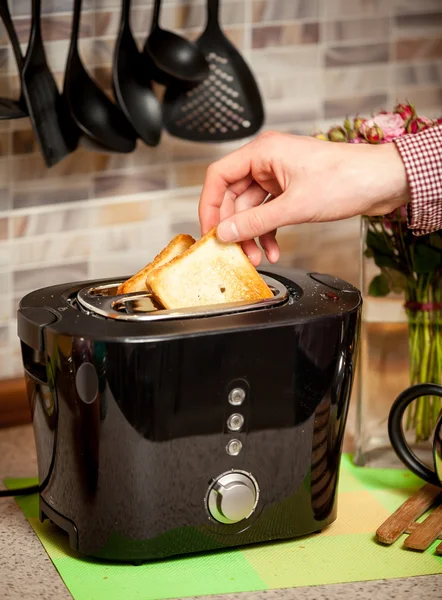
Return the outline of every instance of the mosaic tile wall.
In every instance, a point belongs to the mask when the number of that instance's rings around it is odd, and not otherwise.
[[[197,212],[198,195],[207,165],[236,145],[199,145],[179,141],[164,135],[161,145],[154,150],[141,145],[129,156],[95,154],[81,149],[50,171],[44,167],[27,120],[10,122],[0,121],[0,379],[21,374],[14,317],[18,299],[29,290],[59,282],[130,274],[142,266],[179,231],[198,235]],[[341,120],[347,114],[365,114],[407,98],[430,117],[442,111],[442,0],[222,0],[222,23],[230,39],[241,49],[256,74],[266,103],[266,128],[308,134]],[[358,220],[343,223],[297,227],[280,232],[283,264],[327,271],[358,283]],[[110,67],[121,2],[117,0],[84,0],[80,51],[88,67],[106,91],[110,89]],[[42,0],[44,35],[49,63],[61,84],[70,33],[72,0]],[[205,0],[163,0],[162,25],[193,38],[202,30]],[[12,53],[4,30],[0,27],[0,96],[18,95],[19,84]],[[133,0],[132,27],[141,44],[150,25],[151,0]],[[30,0],[10,0],[11,10],[25,51],[30,21]]]

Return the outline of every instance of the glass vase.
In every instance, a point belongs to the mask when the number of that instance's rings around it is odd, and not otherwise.
[[[364,299],[360,353],[357,382],[356,430],[354,462],[359,465],[383,467],[403,467],[392,448],[388,436],[388,417],[391,406],[398,394],[409,385],[419,383],[441,383],[442,365],[442,230],[428,235],[416,236],[407,228],[406,212],[398,211],[393,215],[382,217],[363,217],[361,224],[361,288]],[[408,442],[416,454],[428,465],[432,464],[431,445],[433,429],[441,406],[441,398],[428,397],[419,399],[410,408],[403,425]]]

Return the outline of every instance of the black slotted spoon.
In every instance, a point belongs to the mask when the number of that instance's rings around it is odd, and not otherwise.
[[[250,69],[238,51],[222,32],[219,22],[219,0],[207,0],[207,23],[204,31],[195,43],[204,54],[209,64],[209,75],[196,86],[184,86],[176,81],[167,88],[163,102],[163,114],[164,126],[170,134],[176,137],[192,141],[211,142],[229,141],[251,136],[262,127],[264,120],[264,108],[259,88]]]
[[[22,86],[34,132],[47,167],[51,167],[60,161],[76,149],[78,142],[78,131],[69,116],[65,99],[60,93],[54,78],[47,63],[41,30],[41,0],[32,0],[32,18],[30,38],[22,73]]]

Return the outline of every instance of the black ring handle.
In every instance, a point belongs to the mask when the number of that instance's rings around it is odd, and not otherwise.
[[[425,465],[414,453],[406,442],[405,435],[402,426],[402,418],[407,407],[415,400],[423,396],[434,395],[442,397],[442,386],[435,384],[424,384],[411,386],[405,390],[398,396],[393,404],[389,414],[388,427],[388,432],[391,444],[395,452],[402,462],[415,474],[422,479],[429,483],[440,487],[442,485],[436,472]]]

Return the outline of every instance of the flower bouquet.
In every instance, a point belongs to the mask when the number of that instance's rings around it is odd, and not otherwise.
[[[403,207],[391,214],[380,217],[363,217],[363,256],[375,264],[378,269],[368,285],[368,295],[374,297],[401,296],[407,326],[409,345],[409,384],[423,383],[442,383],[442,230],[427,235],[415,236],[407,226],[407,208]],[[416,133],[442,123],[442,119],[432,120],[417,114],[414,107],[409,103],[397,105],[393,112],[381,111],[370,119],[354,118],[345,120],[342,126],[332,127],[327,134],[319,133],[315,137],[333,142],[378,144],[391,142],[400,136]],[[426,397],[420,399],[411,405],[406,425],[416,443],[430,439],[441,405],[441,398]]]

